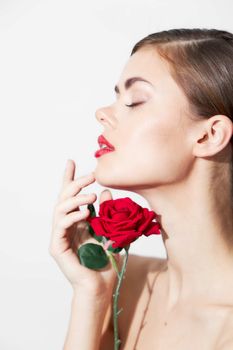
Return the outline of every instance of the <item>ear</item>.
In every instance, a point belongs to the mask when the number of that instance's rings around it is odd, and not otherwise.
[[[207,156],[211,156],[218,153],[227,146],[231,139],[233,132],[233,124],[230,118],[224,115],[215,115],[206,120],[203,120],[199,129],[199,134],[196,140],[193,150],[193,154],[200,157]]]

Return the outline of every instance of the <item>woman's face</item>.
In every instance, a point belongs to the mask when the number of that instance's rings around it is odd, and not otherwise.
[[[187,174],[191,166],[193,159],[190,136],[190,132],[193,121],[187,117],[188,102],[181,90],[172,78],[169,72],[168,63],[160,58],[155,49],[144,47],[131,56],[125,66],[118,82],[119,93],[116,93],[116,100],[111,105],[100,108],[96,111],[96,118],[104,128],[102,133],[109,142],[115,147],[115,151],[107,153],[96,159],[97,163],[95,174],[96,181],[106,187],[136,191],[142,189],[174,183],[182,180]],[[150,82],[135,81],[127,90],[124,85],[127,79],[135,77],[140,77]],[[141,102],[138,106],[130,107],[125,105]]]

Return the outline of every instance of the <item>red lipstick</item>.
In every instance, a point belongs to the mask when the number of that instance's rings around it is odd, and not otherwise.
[[[111,152],[115,150],[114,146],[102,135],[101,134],[98,138],[98,141],[99,145],[101,148],[95,152],[94,156],[97,158],[106,153]]]

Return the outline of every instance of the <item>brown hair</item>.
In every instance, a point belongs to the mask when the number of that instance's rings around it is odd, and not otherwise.
[[[146,47],[155,47],[162,58],[166,59],[169,63],[170,72],[173,78],[183,91],[188,101],[191,114],[195,119],[202,119],[221,114],[229,117],[233,123],[233,34],[227,31],[212,29],[201,29],[197,28],[189,29],[173,29],[154,33],[145,37],[135,44],[130,55],[132,55],[141,48]],[[233,162],[231,162],[231,191],[233,199]],[[216,180],[221,184],[222,175]]]

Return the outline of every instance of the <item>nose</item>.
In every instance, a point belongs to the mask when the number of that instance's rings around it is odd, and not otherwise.
[[[113,115],[113,111],[111,107],[107,106],[108,107],[104,107],[97,109],[95,115],[97,120],[104,126],[111,127],[113,128],[115,124],[115,119]]]

